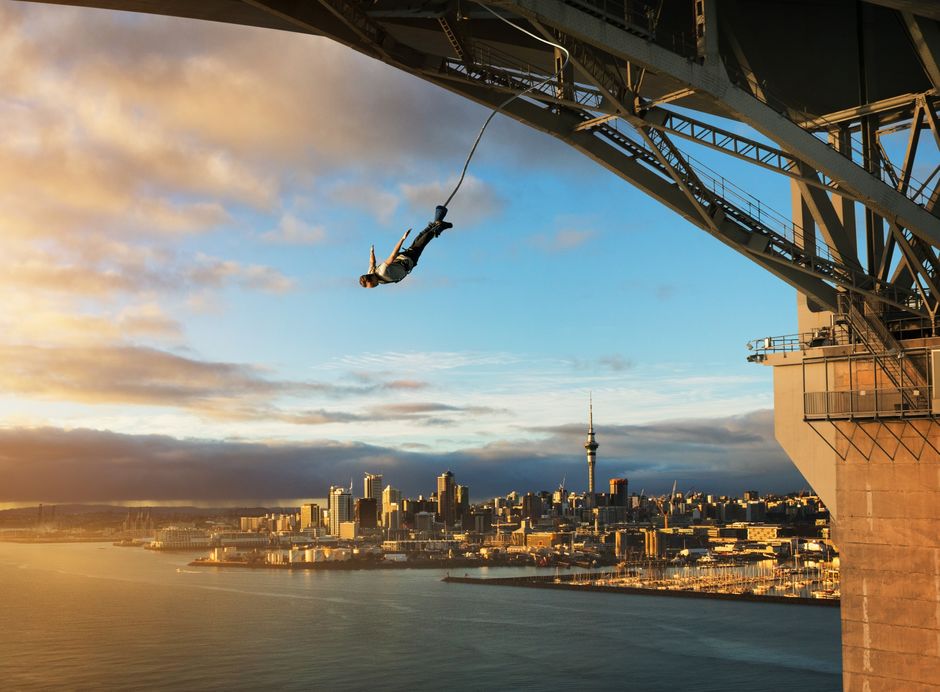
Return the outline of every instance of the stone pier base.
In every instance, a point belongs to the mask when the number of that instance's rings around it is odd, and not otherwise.
[[[834,526],[834,541],[841,553],[842,631],[844,690],[856,692],[940,690],[940,456],[909,426],[914,425],[940,449],[940,425],[926,419],[908,423],[890,423],[892,432],[902,438],[903,446],[878,423],[837,423],[860,449],[856,449],[839,434],[835,439],[837,448],[846,455],[836,463],[838,519]],[[880,444],[874,445],[866,432]]]

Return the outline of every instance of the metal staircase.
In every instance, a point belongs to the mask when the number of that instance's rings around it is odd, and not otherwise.
[[[930,404],[927,377],[915,361],[907,357],[903,346],[893,337],[877,314],[873,314],[866,302],[847,292],[840,292],[838,299],[840,314],[851,326],[856,338],[868,349],[878,366],[900,393],[904,406],[910,409],[918,410],[927,408]]]

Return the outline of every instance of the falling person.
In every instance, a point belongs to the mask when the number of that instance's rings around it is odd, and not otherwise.
[[[443,206],[436,206],[434,219],[427,227],[416,236],[410,247],[402,252],[401,248],[412,229],[406,231],[386,260],[377,266],[373,244],[370,250],[370,260],[369,271],[359,278],[360,285],[365,288],[373,288],[381,284],[396,283],[404,279],[414,268],[417,264],[420,256],[432,238],[438,237],[442,231],[452,228],[452,224],[443,220],[448,210]]]

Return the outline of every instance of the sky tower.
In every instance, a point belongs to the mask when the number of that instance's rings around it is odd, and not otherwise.
[[[599,446],[595,439],[595,435],[593,427],[593,414],[592,395],[589,404],[589,427],[587,439],[584,445],[586,451],[587,457],[589,480],[589,496],[593,499],[595,492],[595,473],[596,451]]]

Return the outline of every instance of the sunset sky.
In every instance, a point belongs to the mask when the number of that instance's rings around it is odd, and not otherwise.
[[[747,339],[796,331],[794,291],[617,178],[548,137],[499,116],[488,131],[448,217],[456,226],[431,243],[414,274],[401,284],[363,291],[356,278],[367,269],[369,243],[384,257],[407,227],[421,230],[450,189],[486,110],[325,39],[242,27],[0,0],[0,250],[0,502],[321,497],[327,486],[373,470],[407,493],[431,492],[434,477],[449,466],[474,495],[555,487],[565,475],[572,490],[587,485],[582,447],[589,393],[593,393],[600,479],[626,474],[633,490],[663,491],[673,483],[709,491],[798,490],[806,485],[773,440],[771,370],[745,363]],[[741,166],[720,167],[787,216],[790,187]]]

